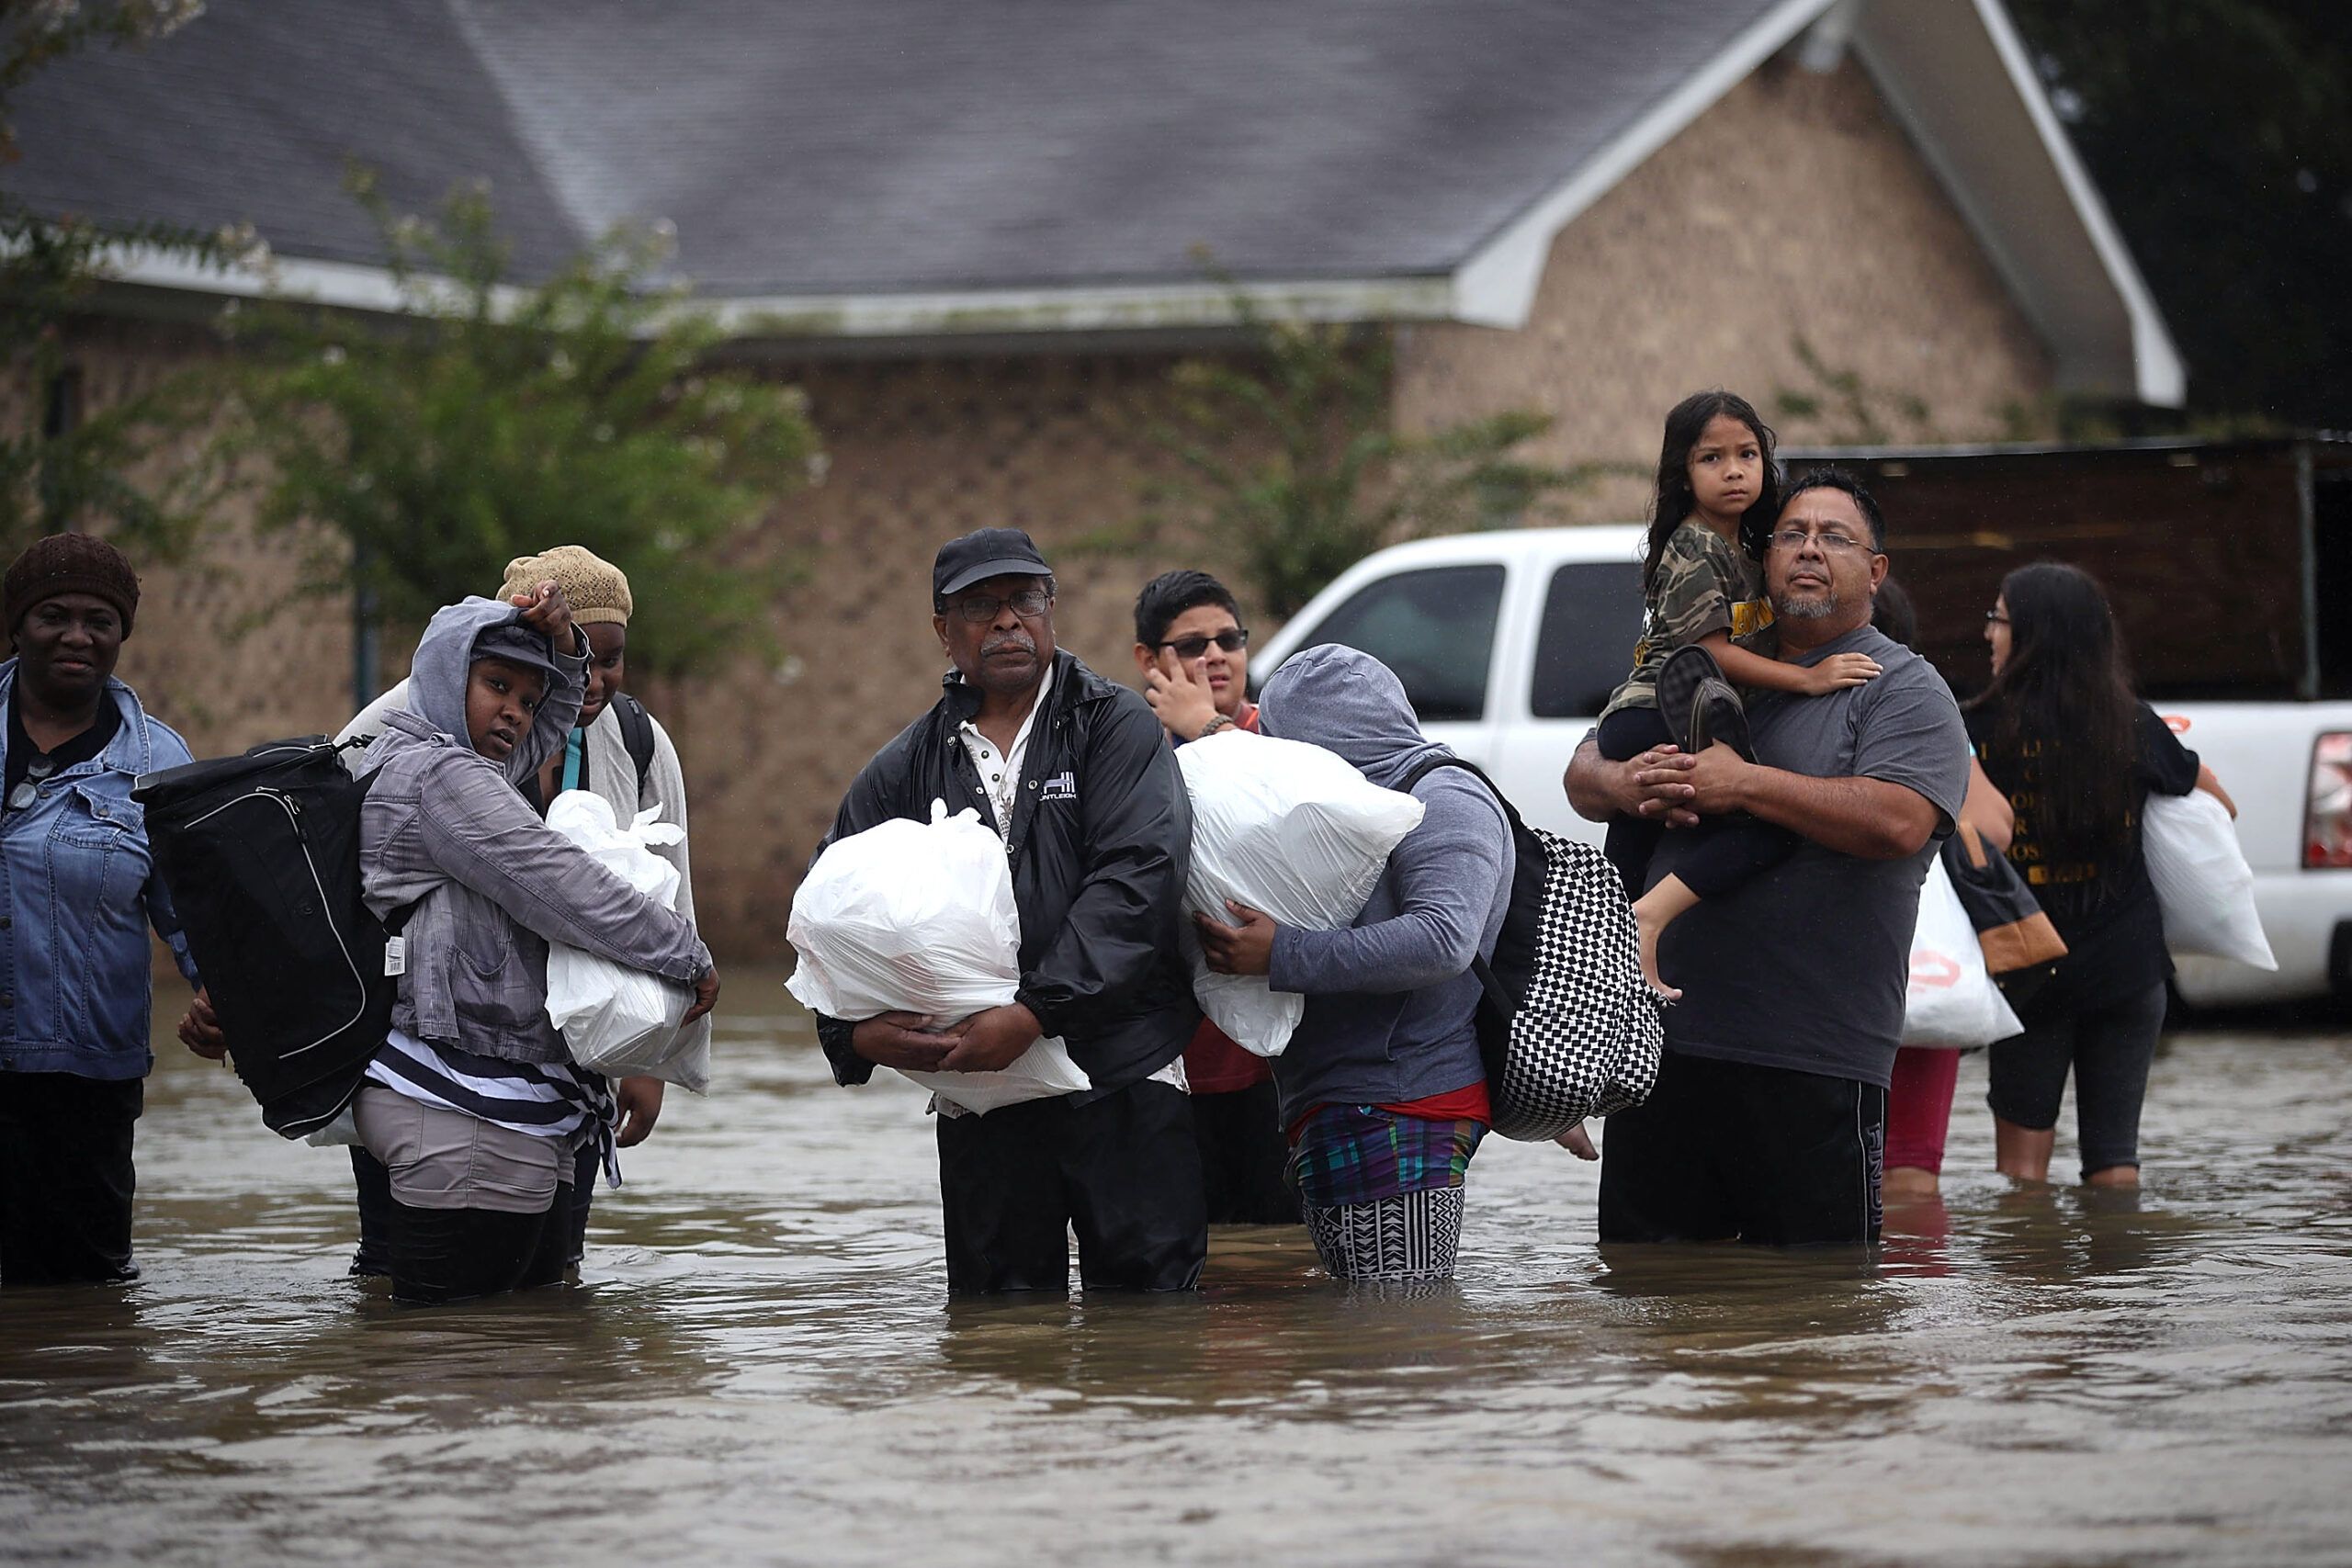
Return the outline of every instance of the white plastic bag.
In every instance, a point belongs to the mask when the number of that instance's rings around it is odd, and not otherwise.
[[[681,1021],[695,999],[691,987],[560,943],[548,944],[547,1011],[580,1066],[614,1077],[651,1076],[700,1093],[708,1084],[707,1039],[681,1039]],[[659,804],[639,812],[627,829],[617,826],[610,802],[590,791],[575,789],[561,792],[548,808],[547,823],[576,843],[610,872],[664,908],[673,908],[681,878],[675,865],[653,852],[650,845],[677,843],[684,829],[658,820]]]
[[[1014,1000],[1019,982],[1019,919],[1003,841],[970,809],[949,818],[944,802],[934,801],[929,824],[896,818],[831,844],[819,859],[795,895],[786,933],[800,960],[786,989],[806,1007],[831,1017],[860,1021],[890,1011],[914,1012],[942,1025]],[[908,1077],[960,1108],[976,1112],[1091,1087],[1059,1039],[1040,1039],[1009,1067],[991,1073],[905,1073]]]
[[[2198,789],[2182,797],[2150,794],[2141,817],[2144,859],[2159,901],[2166,945],[2175,956],[2202,955],[2230,960],[2269,972],[2278,967],[2263,930],[2254,897],[2253,876],[2226,809],[2213,795]]]
[[[1905,1046],[1975,1048],[2018,1034],[2023,1027],[1987,970],[1977,935],[1939,855],[1931,860],[1921,892],[1912,946],[1905,1024],[1900,1043]]]
[[[1193,818],[1192,861],[1185,896],[1185,910],[1227,921],[1227,898],[1269,914],[1278,925],[1320,930],[1344,929],[1359,916],[1396,845],[1421,822],[1425,807],[1409,795],[1372,784],[1351,763],[1319,747],[1230,728],[1177,750]],[[1187,921],[1182,939],[1193,970],[1195,994],[1211,1021],[1245,1049],[1268,1058],[1282,1053],[1304,1012],[1304,996],[1272,991],[1265,977],[1212,974]]]

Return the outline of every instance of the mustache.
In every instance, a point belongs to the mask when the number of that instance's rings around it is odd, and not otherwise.
[[[1035,654],[1037,649],[1035,641],[1025,631],[1017,629],[990,635],[981,643],[980,653],[984,657],[994,652],[1010,649]]]

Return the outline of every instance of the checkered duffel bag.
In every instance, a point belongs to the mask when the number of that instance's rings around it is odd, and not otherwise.
[[[1521,1141],[1546,1141],[1592,1117],[1642,1103],[1657,1081],[1662,1040],[1659,1004],[1641,976],[1634,922],[1619,874],[1596,847],[1528,827],[1500,791],[1475,764],[1440,757],[1422,763],[1396,786],[1407,791],[1436,767],[1456,767],[1479,777],[1499,803],[1514,836],[1515,865],[1510,904],[1491,960],[1475,964],[1485,990],[1476,1019],[1496,1133]]]

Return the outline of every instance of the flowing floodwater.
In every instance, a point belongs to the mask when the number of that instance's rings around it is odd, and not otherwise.
[[[164,1047],[139,1138],[138,1284],[0,1295],[0,1559],[98,1562],[1037,1562],[2278,1563],[2352,1561],[2352,1040],[2299,1031],[2173,1035],[2153,1078],[2143,1195],[2011,1190],[1992,1175],[1981,1062],[1964,1068],[1944,1205],[1894,1213],[1875,1260],[1676,1247],[1601,1258],[1593,1241],[1594,1169],[1553,1148],[1489,1142],[1474,1165],[1458,1290],[1405,1300],[1349,1295],[1322,1280],[1297,1230],[1220,1231],[1197,1299],[949,1303],[944,1299],[934,1163],[922,1095],[897,1079],[841,1092],[771,976],[730,982],[718,1094],[673,1095],[656,1137],[628,1160],[628,1187],[599,1196],[585,1287],[445,1310],[403,1311],[343,1280],[354,1232],[345,1154],[278,1143],[228,1075]]]

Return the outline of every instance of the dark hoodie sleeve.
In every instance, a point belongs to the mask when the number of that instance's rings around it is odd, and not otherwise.
[[[811,857],[811,866],[834,842],[908,813],[903,808],[910,767],[904,738],[872,759],[853,782],[839,807],[834,824]],[[815,1014],[819,1038],[838,1083],[846,1086],[864,1084],[871,1079],[876,1066],[855,1053],[851,1042],[856,1021]]]
[[[1035,1014],[1047,1036],[1083,1036],[1133,1010],[1132,993],[1173,959],[1192,840],[1189,804],[1179,768],[1158,719],[1138,695],[1122,689],[1113,701],[1107,719],[1091,736],[1081,784],[1086,856],[1081,884],[1060,929],[1034,967],[1024,973],[1017,998]]]

